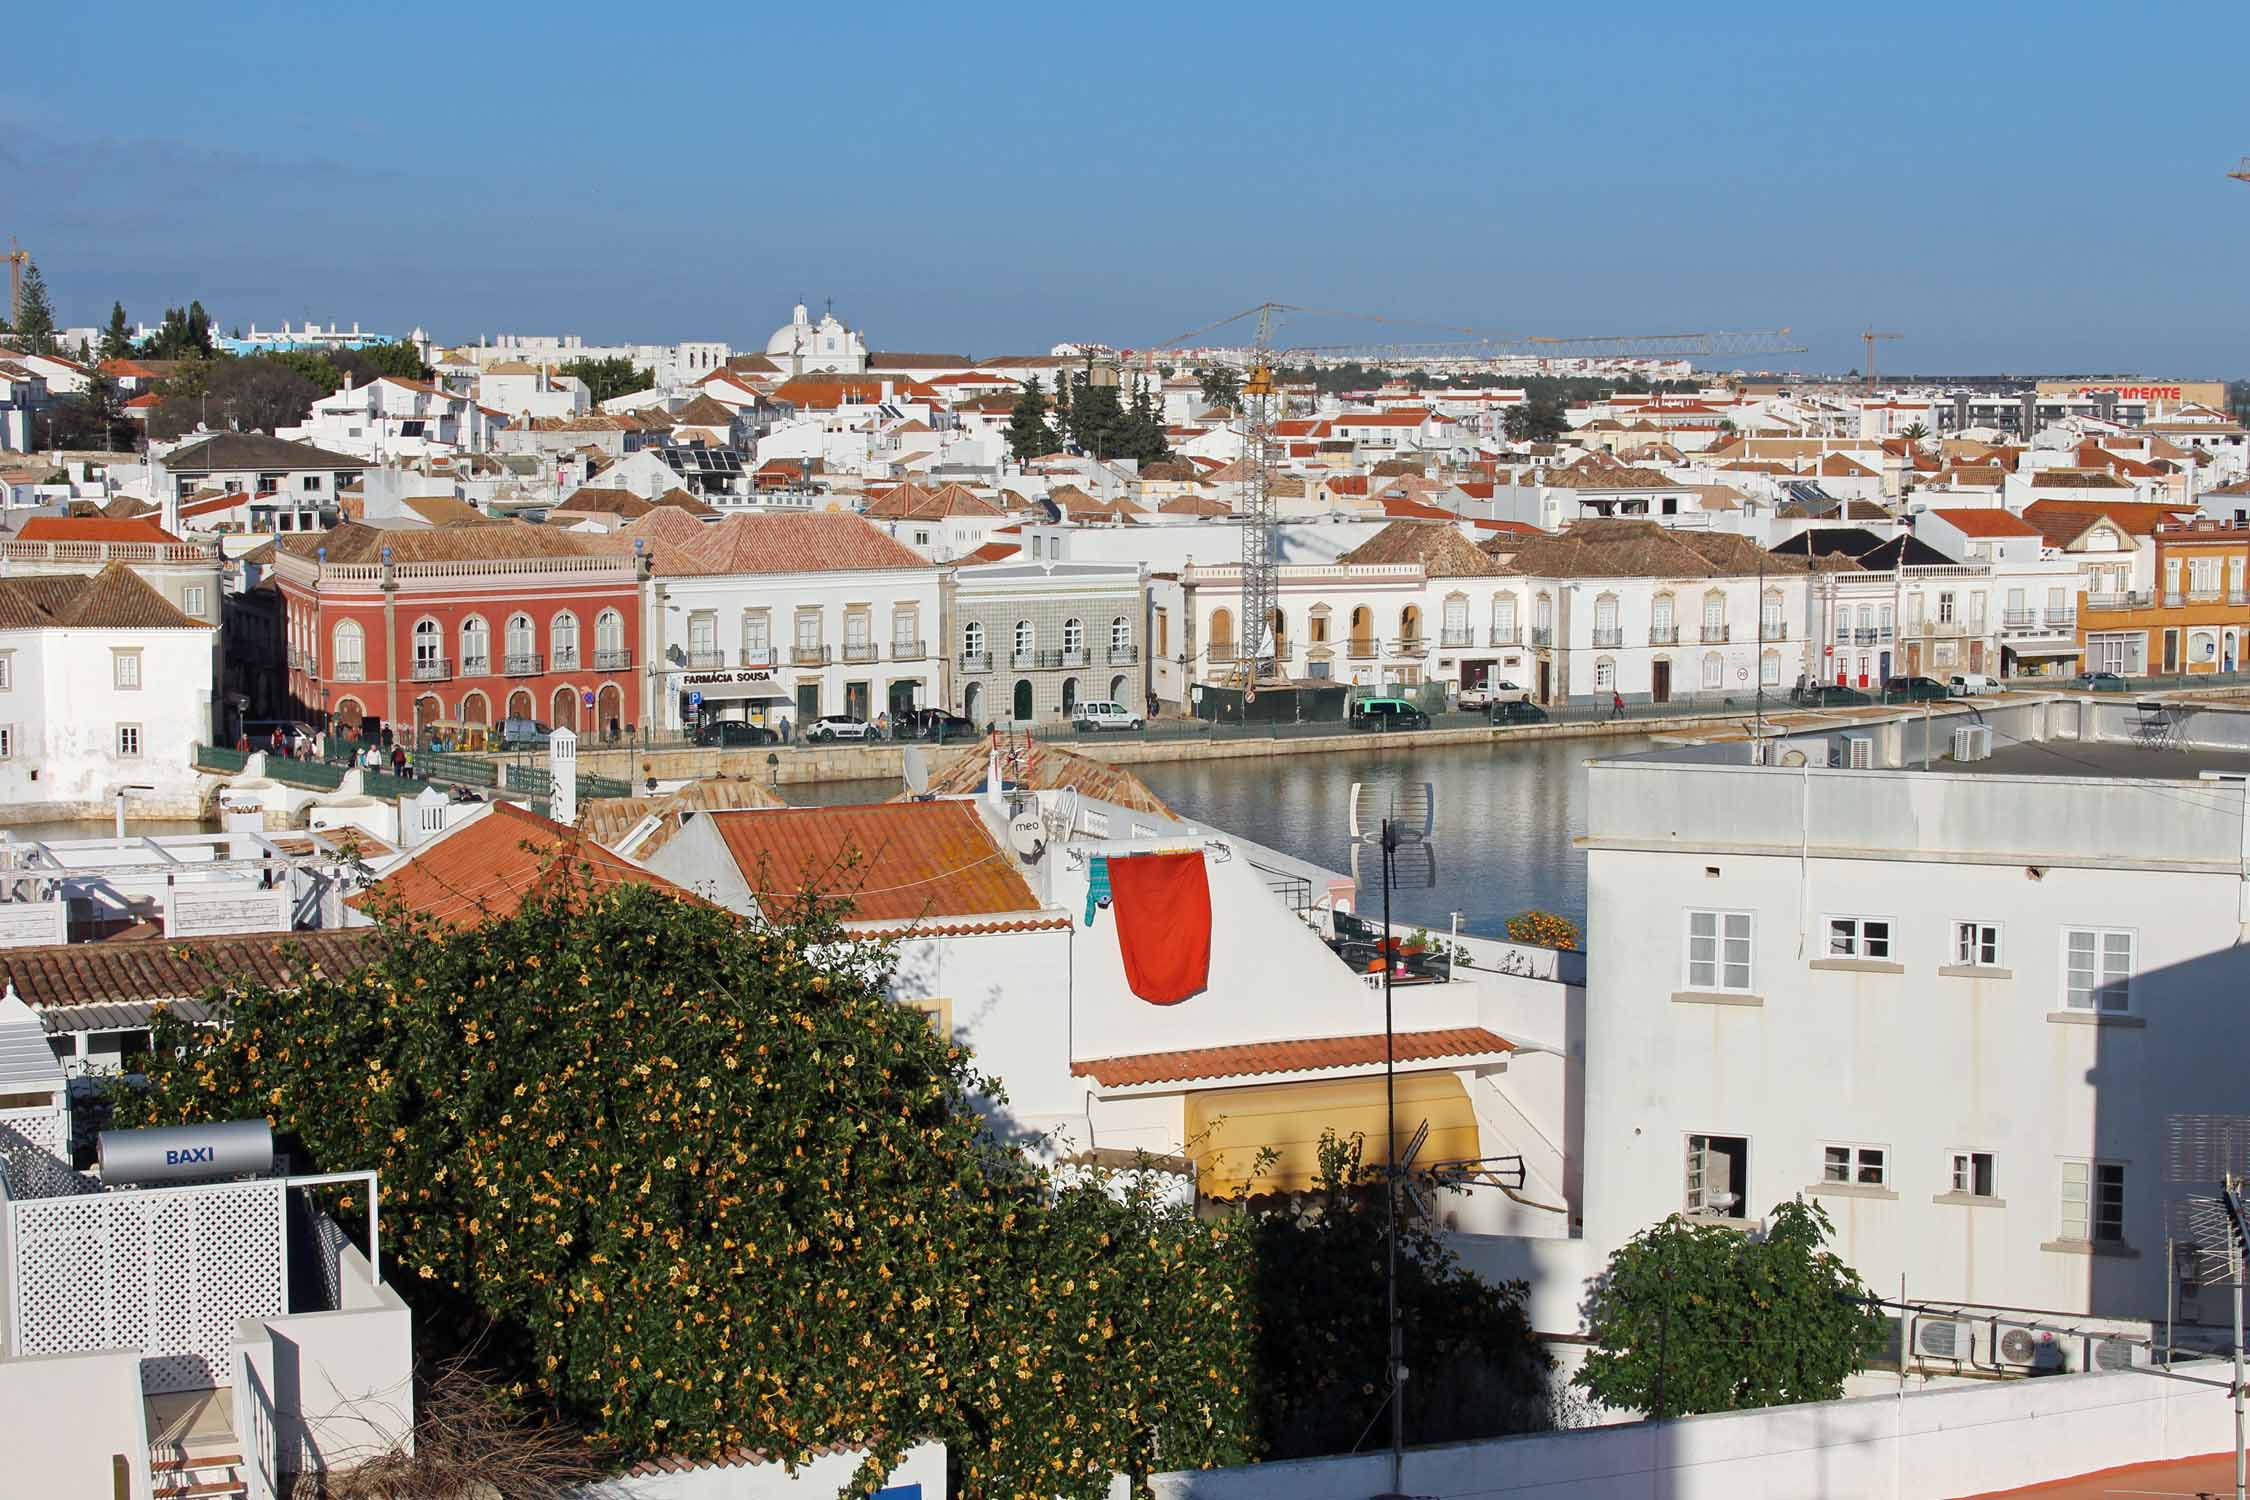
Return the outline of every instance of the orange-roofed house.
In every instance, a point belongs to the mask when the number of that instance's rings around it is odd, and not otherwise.
[[[408,912],[447,926],[473,926],[483,921],[512,915],[529,895],[577,882],[595,893],[627,884],[649,885],[692,900],[691,894],[571,828],[512,803],[494,800],[408,851],[375,865],[376,883],[348,902],[363,922],[374,920],[370,914],[393,901]]]
[[[2250,567],[2250,524],[2184,518],[2150,530],[2154,584],[2151,588],[2081,593],[2079,601],[2079,624],[2085,668],[2127,675],[2231,673],[2238,670],[2250,632],[2250,593],[2244,580]]]
[[[25,518],[12,533],[0,532],[0,570],[11,576],[93,576],[114,562],[130,569],[175,608],[195,620],[214,626],[221,624],[225,600],[222,587],[224,563],[218,547],[204,542],[191,542],[165,530],[155,515],[126,518],[42,515]]]

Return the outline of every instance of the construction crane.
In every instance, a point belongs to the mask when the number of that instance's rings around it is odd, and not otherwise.
[[[2245,155],[2239,160],[2237,168],[2227,174],[2232,179],[2250,184],[2250,155]]]
[[[1789,341],[1790,330],[1556,337],[1488,334],[1477,329],[1376,315],[1267,302],[1141,350],[1124,352],[1141,356],[1153,374],[1155,355],[1253,317],[1256,321],[1248,372],[1241,386],[1245,476],[1243,495],[1241,634],[1236,675],[1247,697],[1254,696],[1266,659],[1278,594],[1278,526],[1274,505],[1277,447],[1273,435],[1278,391],[1274,370],[1288,354],[1319,354],[1394,363],[1433,358],[1492,359],[1512,355],[1577,358],[1706,357],[1740,354],[1806,352]],[[1462,337],[1439,342],[1350,345],[1294,345],[1277,353],[1274,347],[1275,324],[1286,313],[1444,330]]]
[[[1902,333],[1878,331],[1870,329],[1861,334],[1866,350],[1864,391],[1871,394],[1874,390],[1877,380],[1877,369],[1876,342],[1882,340],[1898,340],[1904,337]]]
[[[10,309],[9,320],[11,329],[21,320],[21,285],[25,267],[29,264],[31,258],[11,234],[10,247],[5,256],[9,267],[10,297],[9,305]]]

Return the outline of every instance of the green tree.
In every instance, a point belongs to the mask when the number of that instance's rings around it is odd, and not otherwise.
[[[627,356],[616,356],[600,359],[581,358],[560,364],[557,373],[574,377],[585,383],[591,403],[597,406],[611,398],[652,389],[655,383],[653,372],[637,365]]]
[[[331,350],[328,358],[342,376],[349,377],[355,386],[376,378],[387,376],[418,381],[428,381],[434,372],[423,360],[416,346],[404,339],[356,348]]]
[[[1847,1378],[1883,1346],[1885,1324],[1857,1273],[1825,1247],[1832,1227],[1819,1205],[1796,1201],[1778,1205],[1762,1233],[1675,1215],[1641,1232],[1613,1254],[1591,1297],[1588,1329],[1595,1347],[1574,1380],[1608,1405],[1665,1417],[1838,1398]]]
[[[1929,435],[1929,431],[1923,423],[1917,421],[1910,424],[1900,432],[1900,436],[1910,443],[1919,443],[1927,439]]]
[[[1172,457],[1161,406],[1143,378],[1136,377],[1130,402],[1122,424],[1121,439],[1121,455],[1136,459],[1143,467]]]
[[[160,388],[161,401],[149,416],[149,434],[160,439],[179,436],[205,424],[213,430],[266,431],[304,421],[314,401],[335,389],[335,374],[322,355],[301,351],[276,354],[191,360]]]
[[[99,352],[100,359],[105,361],[129,358],[133,352],[133,345],[125,309],[120,302],[113,302],[113,308],[103,336]]]
[[[13,336],[17,347],[26,353],[48,355],[56,354],[56,322],[46,283],[37,263],[27,263],[23,274]]]
[[[131,451],[134,447],[134,422],[126,416],[117,382],[97,366],[89,371],[83,390],[57,406],[68,408],[68,439],[50,438],[58,446],[114,452]]]
[[[1503,418],[1503,431],[1509,440],[1517,442],[1555,442],[1569,430],[1567,418],[1561,399],[1553,397],[1534,397],[1526,402],[1509,408]]]
[[[1077,451],[1101,458],[1122,457],[1126,448],[1125,413],[1116,384],[1093,384],[1085,372],[1072,377],[1072,394],[1068,415],[1068,433]]]
[[[1007,433],[1011,454],[1020,462],[1056,451],[1058,443],[1054,429],[1048,424],[1046,399],[1039,380],[1034,377],[1025,383],[1016,400]]]
[[[144,358],[159,360],[210,359],[215,353],[210,322],[199,301],[194,301],[186,308],[168,308],[156,330],[138,346],[137,352]]]
[[[1240,375],[1231,365],[1215,365],[1204,366],[1196,372],[1200,385],[1201,398],[1206,406],[1237,407],[1240,400]]]

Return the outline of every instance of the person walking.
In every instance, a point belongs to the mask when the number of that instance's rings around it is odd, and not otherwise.
[[[1620,691],[1613,689],[1611,721],[1614,721],[1626,717],[1626,706]]]
[[[406,772],[407,754],[403,744],[394,743],[391,755],[391,762],[394,775],[403,778]]]

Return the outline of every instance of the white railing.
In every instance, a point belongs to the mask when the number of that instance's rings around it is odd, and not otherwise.
[[[258,1327],[256,1341],[245,1339],[236,1343],[233,1378],[233,1426],[242,1461],[240,1472],[244,1487],[244,1500],[277,1500],[280,1490],[278,1437],[267,1376],[271,1358],[271,1337],[263,1327]],[[253,1358],[253,1350],[263,1345],[266,1357],[262,1362]]]
[[[48,561],[78,563],[122,562],[131,563],[208,563],[216,565],[220,560],[218,547],[192,543],[132,543],[77,541],[13,541],[0,544],[0,557],[10,561]]]

